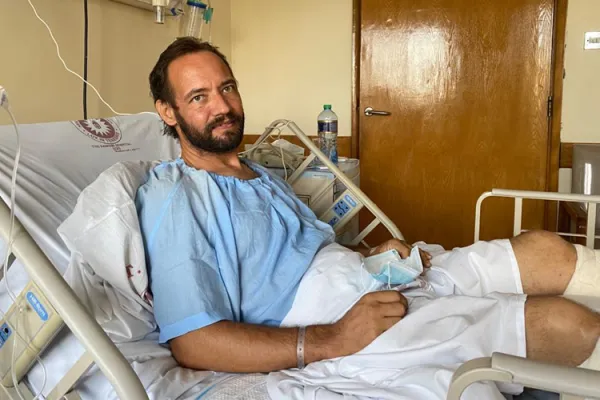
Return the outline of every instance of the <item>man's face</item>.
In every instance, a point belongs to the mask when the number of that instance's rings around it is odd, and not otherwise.
[[[180,132],[194,148],[208,152],[217,153],[225,153],[233,151],[239,146],[243,137],[244,123],[244,115],[242,103],[237,87],[237,83],[227,67],[218,56],[209,52],[200,52],[184,56],[172,62],[168,70],[168,77],[175,101],[174,116]]]

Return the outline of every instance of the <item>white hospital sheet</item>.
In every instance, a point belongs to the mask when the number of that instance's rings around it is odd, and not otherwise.
[[[232,396],[223,396],[227,394],[235,393],[240,399],[255,400],[264,400],[269,399],[266,388],[266,375],[254,374],[240,374],[218,373],[210,371],[195,371],[179,367],[168,350],[157,345],[157,339],[150,339],[121,345],[120,349],[131,363],[134,370],[147,390],[150,400],[160,400],[171,399],[186,400],[199,399],[210,400],[236,398]],[[117,395],[110,384],[99,370],[95,366],[77,384],[76,389],[78,394],[84,400],[118,400]],[[61,365],[59,356],[47,365],[53,368],[49,373],[48,378],[53,381],[62,377],[68,369],[68,365]],[[34,391],[40,390],[37,386],[43,381],[39,368],[34,375]],[[72,348],[64,345],[59,348],[62,355]]]
[[[189,400],[196,399],[213,400],[226,398],[230,399],[235,397],[223,397],[224,394],[236,393],[239,398],[251,400],[265,400],[269,398],[266,389],[266,376],[258,374],[238,374],[220,373],[209,371],[196,371],[179,367],[167,349],[157,345],[157,336],[140,341],[119,345],[120,349],[131,363],[134,370],[147,390],[150,400],[161,400],[168,399]],[[83,400],[118,400],[117,394],[101,372],[95,366],[77,385],[77,392]]]
[[[269,394],[274,399],[310,399],[320,400],[358,398],[399,399],[424,399],[441,400],[445,398],[454,371],[463,363],[474,358],[489,356],[494,352],[502,352],[525,357],[524,307],[525,295],[489,293],[484,297],[478,297],[483,288],[472,288],[470,274],[464,274],[454,267],[482,269],[486,267],[482,255],[499,263],[496,267],[512,268],[509,254],[502,255],[503,246],[490,245],[494,250],[490,251],[486,246],[474,246],[471,251],[484,251],[480,254],[473,253],[468,257],[449,257],[442,255],[432,258],[433,267],[425,276],[433,285],[432,291],[419,289],[404,292],[409,302],[409,312],[403,319],[358,353],[345,357],[313,363],[302,370],[293,369],[270,374],[268,381]],[[336,322],[364,293],[383,289],[385,285],[362,273],[359,255],[332,244],[321,252],[302,282],[292,309],[282,323],[287,326],[305,325]],[[462,399],[476,399],[491,398],[491,392],[500,392],[494,383],[478,383],[469,387]],[[522,388],[506,386],[501,390],[518,393]],[[437,293],[449,293],[460,294],[440,297]],[[444,265],[439,265],[438,260],[444,260]],[[478,266],[471,261],[477,259]]]

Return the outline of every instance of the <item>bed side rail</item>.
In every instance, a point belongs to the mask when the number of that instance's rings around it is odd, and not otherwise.
[[[501,353],[493,353],[492,357],[474,359],[465,363],[457,370],[452,379],[449,392],[446,400],[459,400],[465,389],[475,382],[488,381],[523,384],[527,387],[539,389],[561,394],[561,399],[574,399],[595,398],[600,399],[600,372],[582,368],[569,367],[540,362]],[[504,395],[495,400],[505,399]]]
[[[481,206],[484,200],[490,197],[495,197],[514,198],[515,202],[513,224],[513,234],[516,236],[522,232],[522,207],[524,199],[576,202],[584,203],[588,205],[587,226],[587,230],[585,235],[581,234],[564,232],[557,232],[560,236],[582,237],[586,237],[586,247],[594,248],[594,240],[600,236],[595,236],[595,229],[597,210],[597,204],[600,203],[600,196],[579,194],[517,190],[494,189],[490,192],[483,193],[479,198],[476,204],[474,240],[476,242],[480,240],[481,217]]]
[[[332,162],[326,157],[307,135],[292,121],[281,119],[272,122],[256,142],[255,146],[260,144],[276,130],[281,131],[285,126],[310,150],[310,154],[304,161],[290,176],[286,181],[293,186],[295,182],[317,157],[323,163],[347,189],[339,197],[334,200],[333,204],[319,219],[330,224],[337,233],[365,206],[374,216],[374,220],[366,227],[351,241],[351,245],[365,244],[364,240],[367,235],[381,223],[395,239],[405,239],[397,227],[383,212],[380,208],[367,197],[361,189]],[[322,189],[322,194],[330,187]]]
[[[120,399],[148,399],[146,392],[138,377],[126,359],[100,326],[84,307],[70,287],[41,250],[17,218],[14,219],[12,252],[21,261],[34,284],[40,289],[57,312],[76,337],[80,341],[96,364],[113,386]],[[4,202],[0,200],[0,232],[7,243],[10,229],[10,210]]]

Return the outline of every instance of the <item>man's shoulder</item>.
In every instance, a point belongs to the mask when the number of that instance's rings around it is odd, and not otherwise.
[[[179,186],[184,175],[177,160],[169,160],[157,163],[148,169],[145,179],[140,185],[137,191],[137,197],[141,196],[145,197],[149,195],[161,197],[161,196],[166,196]]]
[[[245,158],[244,162],[255,172],[262,176],[267,176],[269,179],[264,180],[268,184],[276,184],[281,187],[287,189],[291,190],[291,186],[279,175],[270,169],[254,161]]]

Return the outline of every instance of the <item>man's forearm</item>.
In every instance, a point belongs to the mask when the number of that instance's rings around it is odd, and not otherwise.
[[[221,321],[214,324],[182,336],[171,341],[171,348],[175,357],[179,363],[188,368],[204,370],[221,371],[238,373],[267,372],[297,367],[297,350],[298,328],[279,328],[237,323],[226,321]],[[342,355],[339,348],[336,355],[334,339],[335,326],[307,326],[305,341],[305,364]]]

